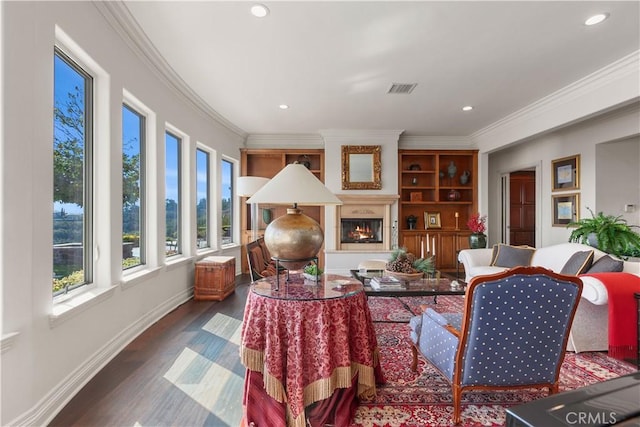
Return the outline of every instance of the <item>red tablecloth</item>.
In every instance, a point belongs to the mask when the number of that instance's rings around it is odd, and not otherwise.
[[[247,396],[252,395],[255,403],[256,393],[265,393],[276,401],[286,405],[287,425],[304,427],[306,420],[304,408],[316,402],[330,398],[336,389],[352,389],[357,381],[357,397],[370,400],[376,393],[376,384],[384,381],[379,365],[377,342],[365,294],[359,282],[343,276],[325,275],[318,285],[305,284],[302,277],[292,274],[290,283],[284,284],[282,275],[280,281],[280,297],[265,296],[256,292],[255,286],[272,286],[276,278],[265,278],[253,285],[246,302],[240,350],[241,361],[248,370],[245,382],[245,420],[248,424],[261,417],[270,408],[253,408],[247,405]],[[263,388],[259,391],[260,381],[251,380],[255,373],[261,373]]]

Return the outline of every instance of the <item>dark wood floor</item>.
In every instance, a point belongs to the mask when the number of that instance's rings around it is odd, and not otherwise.
[[[248,274],[236,278],[236,292],[221,302],[196,301],[191,300],[172,311],[133,341],[84,387],[51,422],[50,426],[131,426],[237,426],[242,415],[242,389],[244,369],[239,360],[237,338],[245,304],[249,280]],[[211,325],[220,325],[235,336],[225,336],[225,331],[211,333]],[[217,322],[209,322],[215,315]],[[203,392],[205,382],[208,390]]]

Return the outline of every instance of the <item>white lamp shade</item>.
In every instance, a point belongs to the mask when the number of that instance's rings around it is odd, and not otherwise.
[[[313,173],[311,173],[304,165],[295,163],[288,165],[275,176],[251,197],[246,203],[295,204],[308,206],[327,205],[332,204],[337,205],[342,204],[341,200],[328,190],[328,189]]]
[[[236,184],[236,192],[238,196],[247,197],[253,196],[256,192],[268,182],[269,182],[269,178],[250,176],[242,176],[238,178]]]

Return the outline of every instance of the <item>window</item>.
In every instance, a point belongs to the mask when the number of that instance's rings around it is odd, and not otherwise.
[[[93,81],[90,75],[57,48],[54,53],[54,119],[53,154],[53,296],[61,294],[92,281],[92,248],[93,244],[92,221],[92,174],[93,170],[92,155],[92,110],[93,96],[92,91]]]
[[[234,227],[233,214],[234,210],[233,203],[233,163],[224,159],[222,160],[221,181],[222,209],[222,227],[221,232],[222,240],[222,244],[229,244],[233,242],[233,235]]]
[[[144,186],[142,180],[144,176],[144,167],[145,117],[140,114],[124,103],[122,109],[122,177],[123,181],[122,200],[122,234],[123,254],[122,266],[125,270],[145,263],[144,208]]]
[[[209,153],[201,149],[196,149],[196,164],[197,186],[196,193],[197,231],[197,245],[198,249],[210,247],[209,218],[209,179],[210,175],[209,166]]]
[[[172,256],[181,253],[180,231],[181,229],[181,168],[181,139],[169,132],[165,133],[165,184],[166,206],[165,216],[166,224],[166,239],[165,252],[167,256]]]

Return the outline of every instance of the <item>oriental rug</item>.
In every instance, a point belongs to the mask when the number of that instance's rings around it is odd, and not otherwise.
[[[389,301],[395,298],[370,297],[369,300],[381,354],[381,364],[387,383],[379,386],[375,401],[360,404],[350,427],[404,427],[445,426],[452,425],[452,404],[451,387],[444,377],[423,358],[419,358],[418,372],[413,373],[410,368],[412,357],[408,323],[400,323],[399,319],[413,314],[401,314],[402,310],[410,313],[409,308],[416,313],[421,312],[420,305],[427,304],[439,312],[453,312],[462,310],[463,296],[439,296],[435,305],[432,297],[407,297],[395,302]],[[462,396],[462,426],[503,426],[506,420],[505,408],[548,396],[547,391],[534,389],[506,391],[465,392]],[[574,389],[637,371],[635,367],[629,363],[612,358],[603,353],[567,353],[561,371],[560,392]]]

